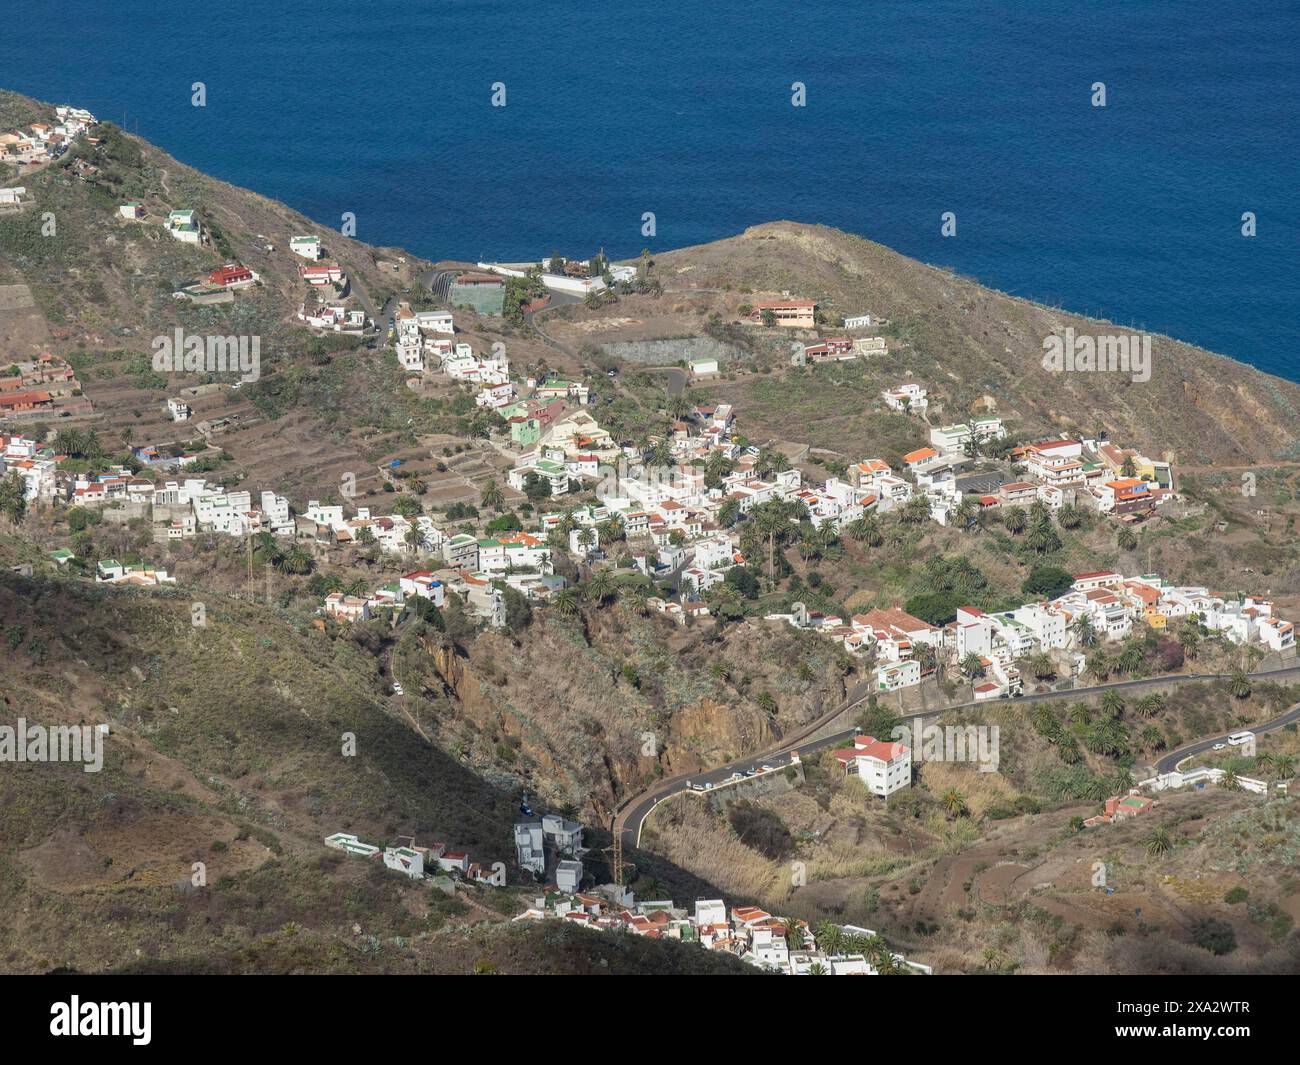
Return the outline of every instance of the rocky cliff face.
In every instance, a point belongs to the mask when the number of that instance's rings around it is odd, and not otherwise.
[[[701,648],[698,634],[686,633],[657,618],[637,618],[628,607],[615,605],[577,622],[537,618],[518,640],[498,631],[480,634],[466,653],[456,651],[437,640],[426,640],[429,661],[457,710],[443,724],[440,741],[459,748],[484,768],[507,772],[551,803],[569,803],[603,818],[622,800],[661,776],[687,773],[768,748],[781,734],[843,698],[841,671],[824,646],[806,644],[795,633],[761,624],[740,626]]]

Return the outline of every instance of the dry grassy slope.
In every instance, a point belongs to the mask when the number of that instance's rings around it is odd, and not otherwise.
[[[750,287],[755,293],[783,291],[815,298],[829,315],[869,312],[891,318],[913,347],[906,362],[918,380],[938,391],[948,413],[957,417],[987,393],[1020,416],[1028,428],[1108,428],[1114,436],[1187,462],[1238,463],[1299,456],[1296,437],[1300,422],[1300,385],[1265,374],[1243,364],[1160,335],[1153,339],[1153,378],[1143,385],[1118,374],[1050,374],[1041,367],[1043,337],[1072,325],[1078,333],[1116,333],[1121,327],[1007,296],[945,270],[913,261],[879,244],[822,226],[779,221],[751,228],[737,237],[655,256],[670,297],[680,288]],[[755,298],[734,293],[732,303]]]
[[[191,626],[190,594],[137,594],[66,581],[25,581],[7,573],[0,580],[0,720],[47,724],[110,722],[102,773],[66,764],[0,765],[0,907],[12,918],[0,924],[0,969],[42,972],[62,965],[89,971],[142,967],[242,969],[265,966],[312,971],[470,967],[483,953],[508,969],[514,937],[490,933],[480,946],[452,937],[437,951],[431,942],[367,953],[353,925],[382,940],[427,932],[428,893],[396,877],[324,849],[322,836],[343,829],[380,843],[402,832],[462,845],[481,860],[509,860],[516,800],[416,736],[383,696],[376,660],[346,639],[335,640],[266,609],[230,600],[208,601],[206,628]],[[565,950],[550,959],[531,933],[514,959],[524,970],[567,964]],[[675,971],[676,962],[655,952],[636,954],[622,963]],[[208,891],[189,891],[185,884],[196,860],[207,866]],[[356,757],[341,755],[344,732],[356,736]]]
[[[914,787],[885,804],[869,798],[856,778],[846,778],[828,750],[807,762],[804,785],[755,800],[794,837],[782,854],[765,853],[699,799],[684,795],[665,804],[647,824],[647,846],[732,894],[750,896],[768,908],[813,920],[836,919],[879,929],[902,951],[947,973],[984,970],[989,947],[1021,971],[1128,972],[1293,972],[1300,963],[1300,935],[1278,932],[1222,898],[1231,887],[1248,886],[1253,901],[1300,917],[1300,887],[1292,873],[1300,834],[1300,804],[1282,797],[1266,804],[1255,796],[1218,789],[1163,795],[1155,809],[1132,821],[1075,832],[1069,820],[1099,813],[1100,802],[1059,797],[1050,785],[1066,771],[1054,747],[1035,731],[1022,704],[996,704],[950,719],[1000,726],[999,772],[983,773],[968,763],[921,762]],[[1172,742],[1271,718],[1294,702],[1296,691],[1259,685],[1248,700],[1232,700],[1216,685],[1196,685],[1167,693],[1167,706],[1152,720],[1127,711],[1124,719],[1134,737],[1151,723]],[[1190,921],[1206,914],[1227,920],[1235,926],[1240,948],[1228,959],[1218,960],[1189,944]],[[1080,771],[1109,781],[1117,764],[1084,749]],[[1145,844],[1157,826],[1165,826],[1177,844],[1167,856],[1148,855]],[[1260,751],[1295,756],[1298,744],[1293,734],[1273,733]],[[971,818],[948,817],[939,801],[952,788],[966,800]],[[1096,861],[1105,861],[1114,896],[1098,892],[1091,881]],[[1041,813],[1008,816],[1020,795],[1042,802]],[[789,872],[793,860],[804,864],[808,882],[792,889]],[[1127,930],[1124,939],[1104,934],[1117,926]]]
[[[120,133],[106,123],[100,131],[123,139],[107,160],[82,142],[61,161],[23,178],[35,205],[3,231],[7,239],[0,247],[0,272],[31,285],[62,347],[148,349],[148,339],[176,325],[195,326],[234,319],[234,324],[254,324],[274,336],[284,336],[284,329],[308,290],[296,274],[302,261],[288,250],[289,237],[298,233],[319,233],[329,257],[343,264],[362,300],[376,300],[407,284],[428,265],[411,257],[399,265],[401,252],[374,248],[330,230],[275,201],[202,174],[137,137]],[[265,287],[231,305],[202,309],[171,299],[171,291],[182,281],[203,275],[226,258],[217,246],[192,247],[175,242],[160,226],[169,209],[195,208],[218,227],[233,256],[262,275]],[[0,92],[0,128],[52,116],[52,109],[14,94]],[[77,179],[67,165],[80,154],[104,171],[99,185]],[[138,225],[118,218],[116,206],[129,198],[142,202],[149,216]],[[55,213],[58,232],[52,237],[26,239],[39,232],[43,212]]]

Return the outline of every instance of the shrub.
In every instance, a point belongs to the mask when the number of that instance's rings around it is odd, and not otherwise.
[[[1198,946],[1220,956],[1230,953],[1236,946],[1235,932],[1230,924],[1217,918],[1207,917],[1196,920],[1193,924],[1191,930],[1192,941]]]

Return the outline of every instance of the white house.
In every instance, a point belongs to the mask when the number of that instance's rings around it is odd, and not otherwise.
[[[907,412],[924,413],[928,406],[927,390],[914,383],[906,383],[886,390],[881,393],[886,406],[896,411]]]
[[[846,774],[855,771],[871,793],[883,797],[910,786],[911,780],[911,764],[910,749],[901,743],[880,741],[870,736],[858,735],[855,739],[853,748],[835,750],[835,757],[845,768]]]
[[[341,832],[327,837],[324,842],[327,847],[358,856],[368,858],[374,857],[380,853],[379,848],[362,842],[355,835]]]
[[[562,860],[557,863],[555,876],[557,889],[562,892],[575,892],[579,889],[584,873],[583,862],[575,860]]]
[[[417,328],[422,332],[449,334],[455,334],[452,312],[426,310],[415,312],[414,317]]]
[[[165,227],[175,239],[186,243],[197,244],[201,243],[201,228],[197,218],[196,213],[193,209],[183,209],[170,212],[166,221]]]
[[[314,235],[299,235],[291,237],[289,244],[291,250],[294,254],[314,262],[320,259],[321,247],[319,238]]]
[[[442,582],[437,579],[431,571],[421,570],[402,575],[399,579],[399,586],[404,596],[418,596],[429,599],[436,607],[443,607],[445,600],[445,590]]]
[[[383,862],[386,867],[403,873],[413,879],[422,879],[424,875],[423,856],[417,851],[408,847],[389,847],[383,851]]]

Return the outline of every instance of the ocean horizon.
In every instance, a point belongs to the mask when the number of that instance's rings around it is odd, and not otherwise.
[[[784,219],[835,226],[1008,293],[1184,340],[1299,381],[1300,353],[1289,321],[1300,284],[1296,191],[1300,186],[1300,61],[1294,48],[1300,8],[1250,0],[1223,11],[1158,0],[1132,8],[1118,0],[1093,3],[846,3],[806,10],[769,0],[699,6],[676,1],[608,13],[573,0],[530,6],[479,0],[365,7],[327,0],[293,16],[244,0],[184,12],[134,0],[107,6],[86,0],[50,0],[41,14],[66,32],[42,35],[39,49],[12,33],[0,42],[0,86],[51,102],[76,104],[123,125],[201,171],[280,200],[330,229],[354,213],[357,238],[434,259],[535,260],[553,251],[584,258],[602,246],[615,259],[722,239],[761,222]],[[940,235],[945,212],[956,217],[956,236]],[[1242,235],[1244,212],[1255,214],[1256,236]],[[203,82],[206,106],[191,105],[195,82]],[[641,233],[645,212],[655,214],[655,236]],[[1097,82],[1105,85],[1106,107],[1093,106]]]

